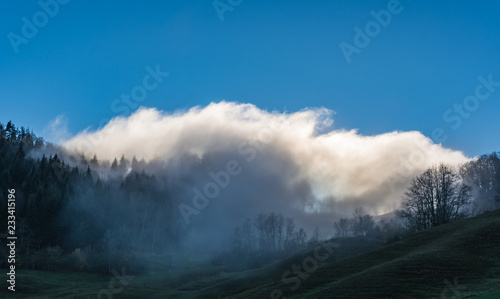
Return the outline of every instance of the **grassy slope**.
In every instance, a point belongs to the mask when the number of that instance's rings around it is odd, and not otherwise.
[[[193,290],[200,286],[207,287],[219,281],[227,279],[226,274],[216,267],[207,267],[210,259],[204,256],[178,255],[171,254],[169,255],[158,255],[144,256],[143,258],[149,262],[147,272],[129,279],[125,280],[126,284],[123,288],[117,280],[113,280],[113,275],[102,275],[91,273],[65,272],[55,272],[24,270],[16,271],[16,293],[9,292],[4,288],[0,289],[0,298],[86,298],[99,298],[99,292],[103,291],[100,298],[108,298],[105,292],[109,289],[110,281],[112,284],[111,289],[121,290],[112,293],[113,298],[187,298],[192,297]],[[121,269],[117,269],[118,274],[122,273]],[[6,271],[2,268],[1,272]]]
[[[403,241],[386,246],[364,254],[338,261],[324,264],[306,279],[301,281],[300,287],[294,291],[289,290],[292,284],[285,285],[280,280],[282,275],[278,275],[250,291],[240,293],[236,298],[269,298],[272,290],[278,288],[284,291],[286,298],[441,298],[441,292],[448,298],[466,296],[488,298],[500,298],[500,210],[468,220],[446,225],[430,230],[414,234]],[[447,280],[453,285],[456,277],[459,289],[448,288]],[[282,268],[281,274],[292,265]]]
[[[401,242],[378,248],[378,244],[370,239],[343,238],[333,240],[341,246],[336,248],[334,254],[306,279],[301,281],[300,288],[290,292],[290,284],[286,285],[281,282],[283,272],[290,269],[293,264],[301,264],[306,257],[313,256],[312,251],[305,251],[263,268],[239,273],[226,273],[219,267],[210,267],[210,258],[185,255],[145,257],[151,262],[148,272],[133,279],[121,292],[113,294],[113,298],[222,298],[227,296],[237,298],[269,298],[272,290],[281,289],[288,298],[441,298],[441,292],[446,291],[444,298],[452,298],[458,294],[447,288],[446,279],[453,285],[455,277],[460,286],[466,286],[457,290],[460,294],[483,298],[500,298],[500,210],[468,220],[417,233]],[[0,291],[0,298],[96,298],[100,290],[107,289],[112,277],[86,273],[65,273],[22,270],[17,272],[17,292],[14,296],[3,287]],[[168,262],[169,258],[174,262],[171,266]]]

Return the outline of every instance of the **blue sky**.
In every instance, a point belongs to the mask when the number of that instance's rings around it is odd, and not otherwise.
[[[212,1],[125,1],[106,3],[95,1],[70,1],[66,4],[58,4],[59,9],[34,36],[13,47],[12,34],[22,37],[23,17],[32,22],[35,15],[43,23],[43,11],[37,1],[5,3],[0,13],[1,34],[0,43],[0,122],[13,120],[16,124],[32,128],[39,136],[52,120],[61,115],[65,115],[70,135],[89,127],[97,128],[103,119],[108,119],[121,114],[111,106],[123,94],[142,84],[148,66],[170,73],[158,86],[148,92],[141,105],[172,111],[222,100],[252,103],[263,109],[294,112],[307,107],[325,107],[336,112],[334,128],[359,129],[360,134],[371,135],[397,130],[402,131],[418,130],[430,138],[434,129],[441,128],[447,138],[442,145],[462,151],[469,156],[500,150],[500,86],[490,92],[484,86],[480,92],[490,94],[485,100],[468,99],[470,109],[464,117],[453,111],[454,105],[463,104],[466,97],[474,96],[481,77],[500,83],[500,19],[498,13],[500,6],[496,1],[465,1],[441,2],[418,0],[403,0],[399,2],[397,15],[390,13],[391,20],[370,38],[370,43],[352,56],[349,64],[339,45],[343,42],[355,46],[355,26],[365,32],[367,24],[375,20],[370,11],[388,10],[389,1],[279,1],[219,0],[225,5],[236,4],[220,18]],[[448,122],[443,116],[448,109]]]

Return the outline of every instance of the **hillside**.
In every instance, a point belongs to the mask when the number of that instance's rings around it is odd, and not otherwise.
[[[207,291],[199,297],[205,297],[212,294],[234,294],[233,298],[269,298],[272,291],[279,288],[287,298],[442,298],[462,297],[497,298],[500,294],[500,211],[486,213],[473,219],[450,224],[413,234],[404,240],[375,250],[339,261],[322,263],[317,270],[311,273],[309,277],[300,281],[300,287],[294,291],[289,290],[294,284],[283,284],[280,276],[294,264],[299,264],[308,256],[313,256],[313,252],[304,253],[279,264],[281,272],[272,266],[268,271],[273,273],[262,273],[253,278],[240,279],[242,286],[249,287],[243,280],[258,282],[249,290],[235,289],[239,282],[233,280],[215,288],[217,291]],[[262,282],[260,276],[269,278]]]
[[[498,298],[500,294],[500,211],[495,211],[470,219],[413,234],[402,241],[383,247],[376,241],[366,238],[338,238],[331,240],[333,252],[322,264],[305,279],[300,279],[300,286],[294,291],[290,290],[294,283],[283,283],[280,278],[287,270],[291,271],[294,264],[299,265],[309,257],[315,257],[314,249],[304,251],[263,268],[241,272],[226,272],[224,267],[212,267],[209,256],[175,255],[146,255],[141,257],[149,262],[148,271],[138,275],[125,274],[124,284],[120,285],[112,276],[80,272],[54,272],[26,270],[19,270],[17,298],[93,298],[104,297],[108,290],[113,291],[113,298],[399,298]],[[283,291],[283,296],[270,296],[277,290]],[[1,289],[0,296],[6,295],[6,289]],[[292,279],[294,275],[288,275],[286,279]],[[110,283],[116,284],[110,289]]]

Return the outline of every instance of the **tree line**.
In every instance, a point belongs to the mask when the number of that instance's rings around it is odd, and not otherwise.
[[[235,228],[233,233],[229,238],[227,242],[227,249],[215,255],[213,262],[216,265],[224,265],[233,270],[240,270],[258,267],[270,261],[287,255],[307,247],[308,243],[317,241],[319,232],[318,230],[310,239],[307,239],[307,232],[302,228],[297,228],[294,219],[289,217],[285,218],[282,214],[271,212],[269,213],[260,213],[253,219],[246,219],[242,225]]]
[[[368,213],[366,209],[358,206],[353,212],[350,218],[341,218],[333,224],[335,236],[340,237],[366,237],[376,239],[381,241],[385,244],[387,244],[400,240],[404,234],[403,228],[400,222],[393,218],[386,219],[382,219],[377,222],[374,220],[373,216]]]
[[[361,235],[365,236],[388,235],[390,240],[395,240],[402,227],[407,231],[420,231],[473,216],[483,212],[495,210],[500,208],[500,160],[498,152],[475,158],[456,168],[445,164],[440,164],[429,168],[412,179],[410,185],[401,199],[400,207],[395,212],[397,219],[376,225],[371,216],[362,208],[356,209],[351,218],[341,218],[333,224],[337,236],[354,236]]]
[[[111,162],[101,161],[95,156],[89,160],[64,153],[23,127],[17,128],[11,121],[4,125],[0,123],[0,196],[3,203],[0,207],[0,222],[7,224],[7,189],[16,189],[16,215],[18,240],[17,265],[22,268],[54,270],[59,269],[73,269],[106,272],[124,265],[132,267],[138,253],[160,253],[180,246],[185,231],[178,213],[175,200],[170,193],[168,178],[149,175],[144,170],[146,162],[134,158],[130,161],[122,157]],[[402,199],[400,208],[396,211],[397,219],[376,221],[362,208],[355,209],[350,218],[341,218],[333,224],[333,231],[338,237],[361,236],[380,239],[387,243],[400,240],[403,226],[407,231],[418,231],[462,219],[484,211],[498,209],[500,205],[500,160],[498,152],[478,157],[457,168],[442,164],[430,168],[414,178]],[[235,265],[256,266],[273,259],[302,249],[319,238],[318,228],[308,240],[305,229],[297,227],[293,219],[277,213],[258,214],[254,219],[248,219],[234,230],[227,247],[232,254],[226,256],[225,263],[233,261]],[[100,176],[103,171],[109,175],[105,180]],[[213,263],[220,264],[221,260],[216,257]],[[64,161],[73,160],[73,167]],[[6,253],[6,248],[0,248],[0,253]],[[37,156],[28,153],[42,153]],[[3,259],[0,266],[5,266]]]
[[[58,150],[25,128],[18,128],[9,121],[5,126],[0,123],[0,196],[3,203],[0,207],[0,222],[7,224],[7,189],[16,189],[16,232],[18,239],[16,265],[20,268],[51,270],[61,269],[106,272],[126,266],[132,271],[134,261],[137,253],[161,252],[177,247],[182,237],[180,222],[176,209],[163,178],[158,178],[139,170],[142,162],[134,159],[131,163],[122,157],[119,162],[115,159],[110,165],[98,160],[96,156],[88,162],[83,156],[74,168],[70,166],[62,160],[58,154],[40,155],[39,159],[27,154],[29,152],[54,152]],[[105,180],[101,180],[98,169],[109,169],[111,176]],[[6,248],[0,248],[0,253],[6,253]],[[5,260],[0,260],[0,266],[5,266]],[[138,262],[134,267],[139,268]]]
[[[421,174],[412,179],[410,186],[403,196],[400,209],[396,210],[396,214],[404,223],[408,230],[417,231],[432,228],[444,224],[467,218],[482,212],[494,210],[500,208],[500,160],[497,152],[481,156],[468,162],[456,169],[449,165],[443,164],[429,168]]]

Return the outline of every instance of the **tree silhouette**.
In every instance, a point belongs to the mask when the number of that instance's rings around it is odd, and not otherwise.
[[[396,211],[396,215],[400,218],[404,220],[406,226],[412,230],[421,230],[434,227],[473,215],[472,202],[471,187],[463,183],[455,170],[450,165],[441,164],[430,168],[420,175],[412,179],[411,185],[405,193],[402,199],[402,208]]]

